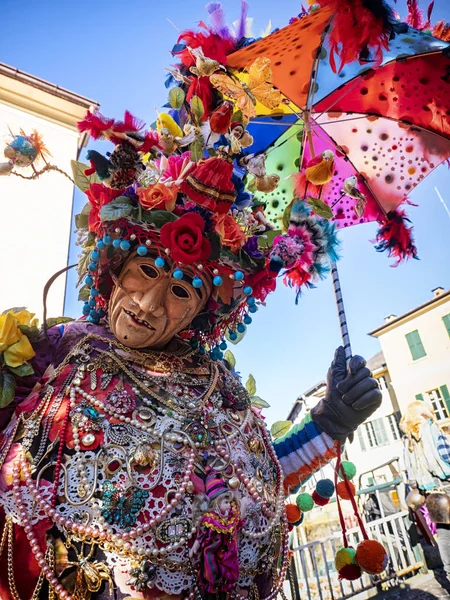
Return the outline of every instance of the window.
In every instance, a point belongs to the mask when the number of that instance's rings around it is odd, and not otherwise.
[[[447,390],[447,386],[442,386],[442,387],[430,391],[423,394],[424,400],[429,402],[433,408],[435,414],[438,421],[447,419],[449,416],[448,408],[446,403],[446,399],[444,395]]]
[[[364,452],[371,448],[384,446],[397,441],[401,439],[401,435],[398,426],[396,415],[392,414],[386,417],[369,421],[358,428],[358,437],[361,449]]]
[[[448,334],[450,337],[450,314],[448,314],[443,317],[444,327],[445,325],[446,329]]]
[[[418,330],[409,333],[405,335],[413,360],[416,360],[425,356],[427,356],[423,346]]]
[[[385,376],[380,376],[377,380],[380,390],[383,391],[387,390],[387,384]]]

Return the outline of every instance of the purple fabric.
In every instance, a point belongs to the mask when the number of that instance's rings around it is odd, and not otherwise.
[[[259,251],[258,244],[258,238],[257,236],[253,236],[248,239],[246,243],[244,244],[243,249],[251,258],[258,258],[256,259],[264,258],[263,254]]]
[[[429,529],[433,536],[436,535],[437,530],[436,528],[436,524],[431,520],[428,509],[427,509],[426,505],[423,505],[419,510],[423,516],[426,522]]]

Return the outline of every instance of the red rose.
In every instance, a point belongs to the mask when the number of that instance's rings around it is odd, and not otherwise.
[[[114,190],[101,183],[91,183],[86,193],[89,201],[92,207],[88,217],[89,231],[94,231],[96,234],[101,224],[100,215],[100,211],[105,204],[109,204],[115,198],[122,195],[125,189],[119,190]]]
[[[252,287],[252,295],[257,299],[262,302],[264,302],[268,294],[276,290],[276,273],[273,277],[266,268],[262,270],[257,272],[253,275],[249,277],[246,277],[246,283]]]
[[[197,261],[208,259],[211,253],[211,246],[209,240],[203,235],[205,226],[203,218],[198,213],[187,213],[174,222],[167,223],[161,228],[160,237],[161,242],[165,247],[170,249],[173,260],[185,264],[191,264]]]

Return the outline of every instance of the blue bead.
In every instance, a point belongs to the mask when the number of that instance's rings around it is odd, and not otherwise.
[[[239,323],[237,326],[237,331],[240,333],[244,333],[246,330],[246,328],[244,324],[243,323]]]
[[[88,268],[91,272],[94,272],[98,270],[98,264],[93,262],[91,263],[89,263]]]
[[[148,252],[146,246],[142,246],[142,245],[137,248],[137,254],[140,256],[146,256]]]
[[[192,283],[193,287],[198,289],[198,288],[202,287],[203,283],[201,279],[199,277],[195,276],[193,279]]]
[[[224,353],[220,351],[216,354],[218,360],[222,360],[224,356]]]
[[[253,314],[257,312],[258,311],[258,307],[255,305],[253,305],[249,307],[249,312]]]
[[[120,242],[120,246],[121,250],[126,251],[128,251],[130,248],[130,242],[127,240],[123,240]]]
[[[213,279],[213,284],[218,287],[218,286],[222,285],[223,281],[221,277],[219,276],[215,276]]]
[[[101,240],[100,239],[97,243],[97,247],[99,251],[103,250],[105,247],[105,243]]]
[[[93,298],[92,298],[87,302],[88,306],[92,307],[92,308],[96,306],[96,300]]]
[[[90,308],[87,302],[83,305],[82,314],[86,316],[89,315],[90,311]]]
[[[98,251],[94,250],[91,255],[91,258],[92,262],[98,262],[100,259],[100,253]]]
[[[90,293],[90,295],[94,298],[98,296],[99,295],[99,291],[95,288],[91,288]]]
[[[94,281],[92,277],[89,275],[84,279],[84,283],[88,286],[92,286]]]
[[[199,347],[199,343],[198,339],[194,338],[193,337],[190,341],[190,344],[193,349],[195,349]]]
[[[87,318],[88,321],[94,324],[97,324],[99,321],[99,317],[96,315],[95,317],[90,315]]]
[[[206,349],[204,347],[200,347],[199,350],[199,354],[204,355],[206,353]]]
[[[229,334],[229,339],[233,341],[237,339],[237,337],[238,337],[236,332],[232,331]]]
[[[114,239],[112,243],[114,248],[120,248],[121,242],[121,240],[116,238],[117,239]]]
[[[250,287],[252,286],[245,286],[243,290],[244,294],[248,296],[250,296],[253,291],[254,290]]]
[[[100,308],[97,311],[97,312],[100,317],[104,317],[106,313],[104,309]]]
[[[256,301],[256,300],[253,296],[249,296],[247,299],[247,303],[250,307],[251,306],[255,305]]]
[[[111,236],[107,235],[105,235],[103,239],[103,243],[107,246],[112,244],[112,240]]]
[[[91,309],[89,314],[90,314],[91,317],[96,317],[98,316],[96,311],[95,309]]]
[[[244,279],[244,275],[242,271],[236,271],[234,274],[234,279],[237,281],[242,281]]]
[[[246,315],[243,320],[246,325],[248,325],[252,323],[252,318],[248,315]]]
[[[219,346],[220,349],[222,350],[226,350],[227,348],[227,343],[224,341],[223,340]]]
[[[183,272],[180,270],[182,269],[175,269],[173,273],[173,277],[177,280],[182,280],[183,278]]]
[[[155,266],[158,268],[163,268],[165,264],[164,258],[160,257],[157,257],[155,260]]]

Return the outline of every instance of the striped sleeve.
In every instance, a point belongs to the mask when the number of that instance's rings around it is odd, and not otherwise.
[[[329,435],[322,431],[318,424],[314,422],[311,415],[307,415],[299,424],[292,427],[288,433],[274,443],[275,450],[284,474],[284,485],[286,491],[297,486],[306,480],[309,476],[327,463],[337,455],[338,442],[332,439]]]

